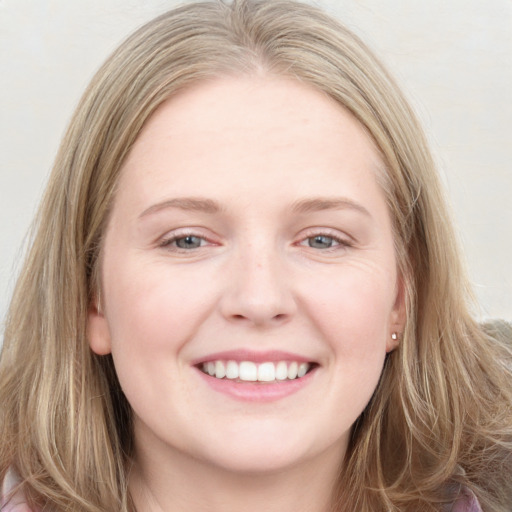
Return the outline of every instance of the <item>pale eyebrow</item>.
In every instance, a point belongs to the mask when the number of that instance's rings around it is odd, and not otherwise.
[[[294,202],[292,206],[292,211],[296,213],[303,214],[326,210],[335,210],[352,209],[360,212],[369,217],[372,217],[368,210],[358,203],[346,198],[339,197],[329,198],[320,197],[318,198],[308,198]],[[222,209],[218,203],[210,199],[193,197],[184,197],[180,198],[174,198],[163,201],[149,207],[140,214],[139,219],[166,209],[175,208],[187,211],[197,211],[212,214],[220,212]]]
[[[340,210],[349,209],[357,211],[371,218],[370,212],[364,207],[362,205],[347,198],[341,197],[319,197],[317,198],[309,198],[297,201],[293,204],[292,209],[294,212],[303,214],[326,210]]]
[[[221,211],[220,205],[214,201],[210,199],[191,197],[183,197],[179,198],[173,198],[158,203],[151,206],[142,212],[139,216],[139,219],[166,209],[175,208],[187,211],[196,211],[211,214],[217,213]]]

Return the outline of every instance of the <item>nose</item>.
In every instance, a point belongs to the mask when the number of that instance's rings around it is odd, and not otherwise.
[[[296,304],[290,280],[291,278],[280,258],[273,251],[253,250],[251,248],[236,257],[229,269],[229,273],[226,277],[227,285],[221,301],[221,313],[229,322],[238,322],[261,327],[283,324],[291,319],[296,309]]]

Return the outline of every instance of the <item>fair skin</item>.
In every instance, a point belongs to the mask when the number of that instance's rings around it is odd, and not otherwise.
[[[136,456],[130,488],[139,511],[326,511],[348,443],[351,427],[366,406],[378,382],[386,355],[398,344],[390,336],[403,328],[403,303],[394,250],[390,216],[376,176],[384,168],[369,137],[354,118],[327,96],[292,79],[263,76],[221,78],[189,88],[162,105],[146,124],[124,164],[102,248],[102,309],[90,309],[88,330],[91,349],[98,354],[112,353],[122,388],[133,409]],[[240,372],[239,378],[223,376],[230,360]],[[293,379],[295,362],[306,374]]]

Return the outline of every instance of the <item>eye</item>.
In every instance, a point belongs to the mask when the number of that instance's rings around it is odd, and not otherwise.
[[[204,240],[200,237],[191,235],[187,235],[187,236],[175,239],[176,246],[181,249],[193,249],[197,248],[201,246]]]
[[[190,234],[191,235],[185,235],[179,236],[174,236],[163,240],[160,246],[166,248],[171,249],[186,250],[193,250],[202,247],[208,243],[203,237]]]
[[[308,232],[304,233],[297,245],[302,247],[309,248],[315,251],[328,252],[342,250],[352,246],[353,244],[351,239],[346,236],[342,235],[339,231],[335,231],[328,228],[318,229],[309,229]]]
[[[332,247],[340,244],[339,240],[338,240],[331,236],[325,235],[315,235],[317,236],[310,237],[306,239],[307,245],[312,248],[317,249],[328,249]]]

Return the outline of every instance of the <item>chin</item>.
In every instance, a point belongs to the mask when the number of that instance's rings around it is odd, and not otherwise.
[[[252,428],[245,431],[243,435],[233,433],[225,436],[210,445],[213,449],[208,450],[208,459],[215,465],[233,473],[252,475],[279,472],[305,463],[326,450],[324,444],[317,441],[308,441],[308,437],[297,432],[293,435],[291,427],[285,432],[280,429],[273,429],[266,425],[256,431]]]
[[[295,466],[299,466],[308,458],[289,453],[279,453],[269,450],[257,450],[253,452],[248,452],[244,450],[230,452],[229,456],[216,457],[210,461],[219,469],[242,476],[261,476],[279,473],[290,469]]]

